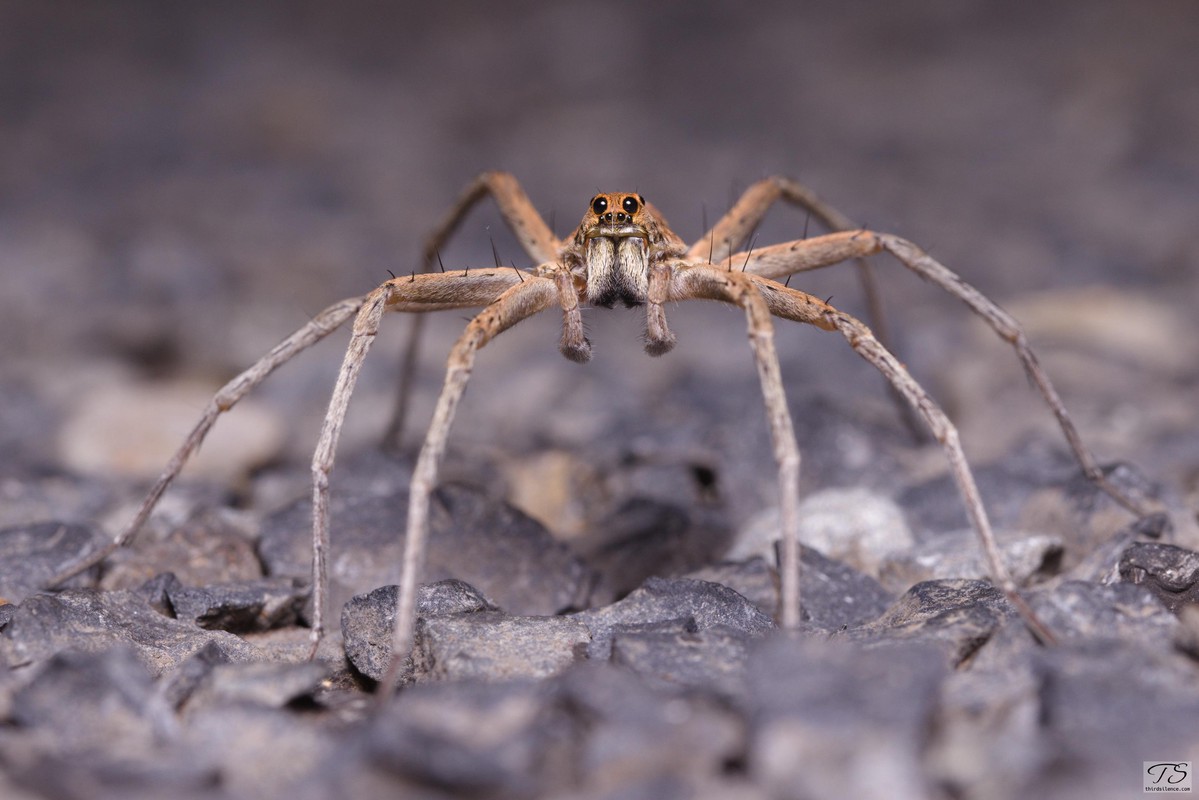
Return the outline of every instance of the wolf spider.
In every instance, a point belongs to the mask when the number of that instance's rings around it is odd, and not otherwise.
[[[887,252],[912,271],[963,301],[1011,346],[1050,407],[1085,475],[1127,509],[1142,515],[1148,512],[1108,481],[1079,434],[1014,318],[910,242],[893,235],[858,229],[796,182],[775,176],[752,185],[699,241],[688,247],[668,226],[660,213],[638,193],[600,193],[591,200],[580,225],[568,239],[557,239],[512,175],[488,171],[474,180],[435,232],[425,252],[426,267],[471,207],[488,194],[537,266],[529,270],[501,267],[415,273],[390,279],[370,293],[333,304],[220,389],[150,491],[132,522],[112,541],[51,579],[54,586],[106,559],[143,525],[158,501],[218,418],[277,368],[354,317],[352,333],[313,457],[313,613],[311,637],[313,655],[325,629],[329,527],[329,476],[345,414],[357,377],[386,310],[419,312],[483,306],[451,349],[444,383],[412,477],[391,667],[379,690],[385,697],[395,685],[400,665],[413,646],[417,593],[428,530],[429,505],[454,414],[468,382],[477,351],[509,327],[556,304],[563,313],[560,353],[577,363],[589,361],[591,346],[584,333],[580,306],[646,306],[645,350],[654,357],[666,353],[676,344],[664,311],[666,302],[699,299],[722,301],[743,308],[763,395],[778,472],[781,527],[781,626],[793,630],[800,622],[800,545],[797,537],[800,459],[775,351],[772,317],[789,319],[842,335],[853,350],[877,368],[940,442],[993,578],[1039,640],[1051,643],[1053,635],[1023,600],[1001,557],[956,429],[937,404],[861,321],[817,298],[777,282],[792,274]],[[739,250],[773,204],[780,200],[807,210],[835,232],[755,249]]]

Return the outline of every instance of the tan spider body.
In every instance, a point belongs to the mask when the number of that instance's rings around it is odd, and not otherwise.
[[[784,628],[797,628],[800,618],[798,517],[800,460],[775,352],[772,316],[840,333],[857,353],[878,369],[927,426],[943,448],[993,577],[1041,641],[1052,641],[1052,635],[1022,600],[1001,560],[988,519],[952,422],[862,322],[818,299],[776,281],[789,275],[887,251],[910,269],[961,299],[1012,345],[1057,418],[1084,472],[1120,503],[1138,514],[1147,512],[1108,483],[1081,439],[1016,322],[996,305],[909,242],[890,235],[859,230],[792,180],[774,178],[755,183],[700,241],[688,248],[653,207],[636,193],[604,193],[593,198],[579,227],[566,241],[555,237],[511,175],[485,172],[468,189],[429,241],[425,256],[427,265],[470,208],[489,193],[536,266],[530,270],[502,267],[414,274],[389,280],[369,294],[333,304],[220,390],[156,483],[131,524],[108,545],[56,576],[52,586],[102,561],[137,531],[217,418],[279,366],[354,317],[352,334],[313,458],[313,652],[325,629],[329,515],[329,477],[340,432],[357,376],[386,311],[426,311],[483,306],[451,349],[444,384],[412,476],[391,670],[382,682],[381,694],[387,696],[413,643],[417,593],[428,530],[429,501],[456,408],[465,390],[477,351],[505,329],[556,304],[564,314],[560,351],[573,361],[586,362],[591,349],[583,331],[580,304],[646,306],[646,351],[657,356],[670,350],[675,340],[667,324],[664,303],[695,299],[723,301],[743,308],[763,394],[778,469],[782,544],[780,621]],[[737,252],[771,206],[780,199],[808,210],[836,233]]]

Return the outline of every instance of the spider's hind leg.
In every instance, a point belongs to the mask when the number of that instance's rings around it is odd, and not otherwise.
[[[163,495],[183,469],[193,453],[200,447],[210,430],[222,414],[230,410],[247,394],[262,382],[276,369],[335,331],[358,310],[366,298],[358,297],[343,300],[326,308],[301,328],[276,346],[265,356],[224,385],[213,397],[200,418],[153,485],[133,518],[111,542],[62,570],[46,582],[45,588],[51,589],[101,563],[123,546],[142,528]]]
[[[879,370],[925,421],[936,440],[944,449],[953,477],[980,542],[992,578],[1019,613],[1034,636],[1045,645],[1056,642],[1054,635],[1020,595],[1014,580],[1003,561],[971,470],[961,447],[957,430],[944,412],[898,361],[877,339],[863,323],[847,314],[831,308],[825,316],[856,352]]]
[[[863,323],[820,300],[757,275],[727,272],[702,265],[688,265],[680,274],[674,288],[676,298],[720,299],[744,307],[749,318],[751,337],[770,420],[772,437],[780,470],[780,504],[782,523],[783,562],[781,568],[783,587],[783,626],[795,626],[799,620],[799,545],[797,535],[798,509],[798,456],[773,343],[770,314],[841,333],[854,350],[876,368],[923,419],[944,450],[968,514],[977,533],[992,577],[1038,639],[1048,644],[1055,640],[1052,633],[1023,599],[1003,562],[971,470],[959,443],[957,431],[943,411]]]

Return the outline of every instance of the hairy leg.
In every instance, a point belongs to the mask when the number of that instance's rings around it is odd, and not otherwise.
[[[1020,596],[1012,579],[1001,559],[989,521],[954,427],[942,410],[894,357],[860,321],[811,296],[756,275],[724,271],[708,266],[692,266],[680,271],[676,281],[679,300],[687,297],[722,300],[747,306],[746,296],[753,294],[771,314],[842,333],[856,352],[877,368],[923,419],[944,450],[970,519],[977,533],[993,579],[1021,614],[1034,634],[1045,643],[1053,641],[1052,634]],[[793,522],[788,519],[787,487],[782,488],[783,550],[784,621],[792,616],[798,622],[798,543]],[[763,389],[769,406],[774,395],[786,406],[780,378],[768,378],[763,376]],[[794,596],[788,595],[788,582],[795,586]],[[795,612],[788,611],[786,603],[796,603]],[[796,550],[793,557],[787,554],[790,547]],[[780,482],[783,461],[780,457]],[[765,330],[758,322],[758,330]]]
[[[52,588],[99,564],[130,540],[145,523],[161,497],[179,474],[193,453],[198,449],[219,416],[230,409],[277,368],[332,333],[360,308],[366,297],[347,299],[329,306],[304,326],[279,344],[260,360],[231,380],[216,393],[205,409],[201,417],[169,462],[146,496],[133,519],[110,543],[61,571],[47,582],[46,588]]]
[[[1057,640],[1019,593],[1015,583],[1003,562],[971,470],[962,451],[957,430],[937,404],[910,375],[899,361],[880,343],[863,323],[843,312],[831,310],[825,315],[857,353],[878,369],[907,400],[926,422],[934,437],[944,450],[950,466],[950,470],[979,539],[992,578],[1019,613],[1032,633],[1044,644],[1052,644]]]
[[[778,473],[782,551],[780,567],[781,592],[780,605],[780,624],[787,629],[797,629],[801,620],[799,517],[799,475],[801,460],[788,407],[775,348],[771,309],[753,276],[738,272],[729,272],[705,265],[688,265],[679,269],[672,284],[671,299],[717,299],[740,306],[746,312],[749,338],[762,390]]]
[[[377,333],[385,310],[423,311],[480,306],[494,302],[509,290],[539,280],[516,269],[502,268],[415,275],[393,279],[383,284],[362,301],[353,326],[353,332],[331,398],[311,464],[313,479],[313,620],[311,638],[313,655],[323,636],[325,627],[327,582],[327,552],[329,544],[329,475],[333,468],[337,445],[349,402],[363,363]]]
[[[487,195],[493,197],[504,220],[535,263],[546,263],[554,260],[562,245],[538,213],[514,176],[501,172],[484,172],[473,180],[427,239],[423,251],[422,272],[429,272],[438,255],[469,211]],[[383,446],[398,450],[406,420],[424,325],[424,316],[410,317],[405,348],[401,358],[396,402],[383,438]]]
[[[723,265],[730,270],[739,266],[744,270],[747,266],[747,253],[733,253],[736,248],[743,245],[774,205],[780,201],[801,208],[831,232],[848,232],[860,228],[845,215],[821,199],[811,190],[794,180],[779,176],[771,176],[752,185],[706,235],[692,246],[687,255],[688,260],[696,262],[707,256],[708,261]],[[889,348],[893,346],[880,291],[871,264],[862,257],[853,257],[867,309],[867,316],[879,339]],[[924,441],[925,432],[909,407],[889,384],[888,390],[902,420],[915,440]]]
[[[834,232],[852,231],[861,228],[838,210],[825,202],[811,190],[793,179],[780,176],[772,176],[752,184],[717,223],[689,249],[685,259],[693,264],[702,261],[735,269],[743,263],[743,254],[733,252],[745,243],[775,204],[782,202],[801,209],[815,218],[828,230]],[[871,264],[859,257],[854,260],[867,306],[867,316],[881,341],[889,345],[890,337],[886,327],[882,300]]]
[[[830,266],[850,258],[859,258],[885,251],[922,278],[938,286],[967,305],[1001,338],[1012,346],[1023,367],[1056,418],[1066,440],[1086,476],[1097,486],[1129,511],[1140,516],[1152,514],[1155,510],[1142,501],[1132,497],[1108,480],[1093,454],[1082,439],[1059,394],[1031,348],[1025,333],[1013,317],[967,282],[912,243],[899,237],[867,231],[841,233],[784,243],[733,256],[734,263],[744,263],[746,272],[777,280],[790,274]]]
[[[515,324],[551,306],[560,297],[553,280],[531,276],[522,283],[512,287],[472,320],[451,351],[445,381],[434,411],[434,415],[415,467],[410,489],[407,528],[393,640],[392,660],[379,686],[379,696],[386,699],[393,693],[404,661],[410,654],[414,642],[418,588],[425,555],[430,495],[436,485],[438,470],[458,404],[465,390],[473,368],[475,354],[493,338]]]

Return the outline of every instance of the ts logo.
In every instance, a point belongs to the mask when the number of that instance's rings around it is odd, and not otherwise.
[[[1144,790],[1149,791],[1184,791],[1189,792],[1191,788],[1190,762],[1144,762]]]

